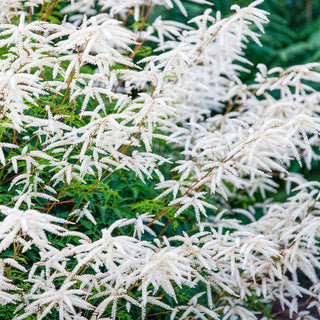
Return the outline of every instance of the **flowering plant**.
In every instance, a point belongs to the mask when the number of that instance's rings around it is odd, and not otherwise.
[[[170,11],[175,5],[186,16],[185,2],[178,0],[128,1],[106,0],[5,0],[0,3],[0,172],[2,191],[0,210],[0,301],[5,310],[14,310],[14,319],[130,319],[135,315],[143,319],[244,319],[272,318],[258,307],[261,302],[268,304],[277,301],[295,319],[314,319],[310,313],[312,307],[320,310],[319,261],[320,215],[319,184],[291,170],[293,162],[311,169],[313,161],[319,160],[320,94],[315,88],[320,81],[319,63],[268,70],[264,64],[258,64],[254,81],[247,83],[241,79],[251,60],[245,54],[246,42],[253,41],[260,45],[259,37],[268,21],[267,13],[259,8],[262,0],[255,1],[245,8],[234,5],[230,16],[212,15],[210,0],[189,0],[204,7],[203,14],[193,18],[186,24],[151,14],[160,7]],[[283,189],[287,193],[280,202],[272,198]],[[307,308],[300,308],[298,299],[307,295]]]

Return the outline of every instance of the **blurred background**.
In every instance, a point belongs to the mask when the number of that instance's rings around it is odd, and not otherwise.
[[[266,32],[261,39],[263,49],[256,45],[249,45],[247,49],[253,51],[251,56],[256,57],[257,61],[262,61],[270,67],[275,66],[287,67],[291,65],[320,61],[320,0],[266,0],[260,7],[271,13],[269,17],[271,23],[266,28]],[[252,2],[247,0],[233,1],[218,0],[220,4],[225,3],[220,7],[225,13],[228,9],[224,6],[228,2],[235,2],[246,5]],[[217,7],[220,5],[217,2]]]

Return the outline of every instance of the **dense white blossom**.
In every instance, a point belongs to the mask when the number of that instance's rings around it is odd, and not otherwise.
[[[51,2],[44,0],[17,1],[1,0],[0,5],[0,47],[3,53],[0,60],[0,172],[8,171],[8,196],[0,206],[0,253],[13,252],[12,258],[0,258],[0,303],[17,305],[15,320],[36,316],[40,319],[47,318],[55,309],[60,319],[117,319],[124,306],[129,314],[134,307],[145,320],[152,305],[162,309],[173,319],[258,319],[258,315],[247,307],[249,298],[255,296],[267,303],[278,301],[283,309],[298,319],[313,319],[309,312],[299,307],[298,298],[304,295],[310,297],[309,308],[320,308],[319,262],[320,248],[320,183],[307,181],[301,174],[289,172],[293,161],[310,169],[314,160],[319,160],[320,94],[315,88],[320,82],[319,63],[268,70],[264,64],[258,64],[254,81],[250,84],[243,83],[241,73],[251,61],[245,54],[246,42],[252,41],[261,46],[259,37],[268,21],[267,13],[258,7],[262,0],[255,1],[246,7],[232,6],[232,14],[225,18],[209,9],[190,20],[188,25],[157,16],[152,22],[147,15],[158,5],[167,10],[177,6],[183,15],[187,15],[185,1],[172,0],[66,0],[60,13],[65,16],[61,24],[49,22],[40,9]],[[53,209],[68,187],[94,181],[93,187],[118,172],[131,172],[140,184],[155,179],[155,212],[120,212],[126,219],[117,219],[119,213],[114,210],[115,223],[100,228],[94,212],[89,209],[89,199],[70,196],[67,202],[75,208],[57,214]],[[183,224],[186,212],[194,213],[197,225],[173,236],[165,235],[172,221]],[[284,180],[287,197],[283,202],[273,201],[269,195],[277,193]],[[26,286],[21,288],[10,278],[17,270],[25,275]],[[82,223],[92,226],[92,239],[75,229]],[[236,205],[242,197],[249,197],[253,203],[244,208]],[[138,51],[151,41],[150,54],[139,56]],[[32,21],[35,12],[41,12],[44,21]],[[211,1],[189,0],[202,5],[212,5]],[[308,279],[310,285],[300,284],[301,274]],[[194,291],[187,302],[182,293]],[[245,223],[233,218],[240,216],[250,221]],[[162,150],[165,143],[172,153]],[[128,19],[135,21],[132,27],[128,26]],[[55,241],[66,236],[67,242]],[[88,186],[85,197],[93,190]],[[26,260],[20,255],[29,252]]]

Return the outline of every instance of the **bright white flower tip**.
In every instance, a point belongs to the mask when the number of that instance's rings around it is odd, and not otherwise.
[[[156,237],[156,233],[149,227],[146,225],[144,224],[153,221],[154,215],[152,215],[148,213],[143,213],[145,214],[137,215],[137,217],[134,223],[134,232],[133,237],[137,236],[140,241],[143,233],[144,234],[146,232],[155,237]],[[164,224],[156,220],[155,219],[154,224],[165,226],[164,225]]]
[[[83,208],[84,209],[77,209],[73,211],[69,214],[69,216],[73,216],[73,215],[77,216],[77,218],[76,222],[78,222],[83,216],[87,218],[89,220],[94,224],[96,224],[96,222],[90,211],[89,212],[88,207],[90,203],[89,201]]]
[[[25,100],[35,105],[37,104],[34,99],[39,97],[39,95],[47,93],[43,89],[41,84],[38,83],[40,79],[37,75],[33,74],[20,73],[16,73],[12,70],[4,71],[0,70],[0,91],[6,98],[6,105],[9,105],[9,102],[13,102],[18,104],[23,102],[25,98]]]
[[[0,42],[0,47],[14,43],[19,45],[16,49],[19,49],[18,53],[23,53],[22,48],[28,49],[33,48],[39,48],[39,44],[43,45],[49,43],[49,39],[39,33],[46,31],[47,22],[36,21],[29,23],[26,22],[26,14],[21,12],[20,16],[20,20],[18,25],[10,24],[0,24],[0,37],[3,37]],[[24,41],[25,36],[29,38],[29,41]],[[4,37],[10,35],[10,36],[5,38]],[[34,39],[34,42],[30,41]],[[11,48],[14,50],[16,48]]]
[[[62,53],[69,54],[69,50],[73,50],[76,52],[81,52],[81,58],[83,62],[91,62],[100,60],[104,60],[111,66],[118,62],[127,65],[132,65],[131,61],[119,52],[115,47],[129,51],[130,51],[129,45],[135,43],[133,34],[128,30],[120,26],[120,22],[111,18],[105,14],[99,14],[89,19],[85,19],[79,28],[74,30],[67,27],[63,30],[53,35],[51,39],[59,37],[61,35],[68,35],[68,39],[66,40],[59,41],[57,45],[57,52]]]
[[[136,300],[127,294],[126,295],[126,291],[122,288],[116,288],[118,287],[113,288],[112,286],[106,285],[106,287],[104,291],[94,295],[94,298],[97,298],[106,296],[106,297],[97,307],[94,312],[93,318],[91,319],[104,319],[102,318],[94,318],[103,314],[107,306],[111,303],[112,303],[112,320],[116,320],[117,302],[118,300],[123,299],[127,301],[126,306],[128,314],[130,311],[131,305],[135,305],[136,306],[141,307],[141,304]]]
[[[141,288],[142,292],[142,298],[144,305],[148,296],[147,288],[151,283],[156,293],[160,286],[171,296],[176,300],[176,294],[171,282],[172,280],[181,287],[184,284],[190,281],[194,270],[190,264],[190,258],[185,257],[181,254],[179,254],[180,248],[168,247],[164,247],[150,257],[144,266],[141,271],[142,284]]]
[[[6,161],[4,153],[2,148],[17,148],[18,146],[14,144],[8,143],[4,143],[0,142],[0,162],[1,162],[3,166],[4,165],[6,164]]]
[[[209,315],[209,317],[216,320],[220,319],[219,315],[217,313],[210,309],[203,306],[202,304],[198,303],[198,299],[205,293],[200,293],[198,294],[197,294],[191,298],[188,304],[188,306],[179,306],[176,311],[180,310],[184,311],[179,319],[185,319],[191,317],[192,319],[192,315],[193,315],[200,319],[207,319]],[[176,312],[173,312],[170,319],[175,319],[175,316]]]
[[[103,8],[100,10],[108,10],[111,16],[113,17],[118,14],[124,19],[128,11],[133,9],[134,13],[134,17],[137,22],[140,15],[140,11],[143,6],[147,7],[152,3],[148,0],[98,0],[98,4]],[[151,5],[161,5],[167,8],[172,9],[174,6],[174,4],[177,5],[181,12],[187,17],[187,12],[184,6],[180,0],[154,0]],[[65,12],[76,11],[85,12],[80,6],[80,4],[89,8],[93,0],[77,0],[77,2],[73,1],[73,3],[63,10]],[[196,3],[203,4],[212,5],[212,3],[208,1],[202,0],[188,0]]]
[[[156,3],[160,5],[164,5],[170,8],[174,8],[174,4],[178,7],[182,14],[186,16],[188,15],[186,10],[183,4],[180,0],[156,0]],[[212,5],[212,2],[207,1],[203,0],[188,0],[191,2],[202,4]]]
[[[180,215],[183,211],[190,207],[194,208],[197,220],[200,224],[201,219],[200,217],[200,213],[207,217],[205,208],[216,209],[217,209],[215,206],[207,202],[204,198],[205,193],[203,192],[191,192],[190,195],[186,195],[171,201],[169,205],[173,206],[177,204],[178,204],[182,206],[176,211],[175,216],[176,216]]]
[[[10,303],[14,303],[20,300],[19,294],[12,294],[7,292],[7,291],[12,290],[19,290],[19,288],[12,284],[11,281],[4,276],[5,268],[4,269],[6,262],[10,265],[16,266],[20,267],[18,263],[12,259],[6,259],[2,260],[1,258],[0,263],[0,301],[1,305],[5,305]],[[23,269],[21,269],[25,271],[27,270]]]
[[[140,14],[140,10],[142,6],[147,6],[151,3],[147,0],[98,0],[98,3],[102,6],[102,10],[110,10],[110,15],[113,17],[118,14],[119,14],[124,18],[129,10],[132,9],[134,10],[134,17],[136,21],[138,21]]]
[[[60,11],[65,14],[70,12],[75,11],[86,13],[92,8],[94,7],[96,0],[71,0],[69,4],[64,8]],[[94,12],[96,12],[95,10]]]
[[[171,21],[162,20],[162,16],[158,16],[152,25],[147,28],[139,37],[141,39],[151,41],[158,42],[161,49],[165,43],[165,38],[169,38],[170,40],[174,40],[182,35],[182,30],[188,30],[192,29],[191,27],[182,23]],[[157,36],[152,34],[157,33]]]
[[[23,235],[29,236],[37,247],[42,248],[48,246],[49,244],[45,231],[61,236],[70,235],[80,235],[80,233],[74,232],[70,232],[65,228],[53,223],[71,223],[64,219],[45,214],[33,209],[27,210],[22,210],[1,205],[0,210],[6,217],[0,223],[0,237],[1,241],[0,246],[0,253],[6,249],[13,243],[18,241],[19,243]]]
[[[223,311],[223,316],[222,320],[234,319],[249,320],[256,320],[257,318],[253,312],[242,306],[241,301],[242,300],[233,300],[226,298],[225,301],[227,302],[227,306],[223,307],[218,308]]]
[[[93,306],[85,300],[89,293],[84,290],[73,288],[76,282],[66,278],[65,282],[57,289],[53,283],[54,277],[50,278],[52,279],[48,279],[47,283],[43,283],[47,286],[43,286],[41,292],[39,292],[28,295],[29,300],[34,301],[27,306],[23,315],[15,317],[15,320],[22,320],[35,313],[42,318],[49,314],[53,308],[57,308],[59,312],[59,319],[74,319],[72,315],[76,315],[76,311],[75,307],[79,307],[86,310],[92,310]],[[39,314],[39,307],[43,307],[41,313]]]
[[[32,13],[34,13],[34,8],[44,4],[44,3],[49,2],[51,1],[49,0],[28,0],[24,2],[24,6],[30,8]]]
[[[20,10],[22,7],[22,1],[20,0],[2,0],[0,3],[0,24],[5,23],[10,23],[12,17],[16,16],[19,9]]]

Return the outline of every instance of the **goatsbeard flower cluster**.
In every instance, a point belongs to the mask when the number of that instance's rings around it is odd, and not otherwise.
[[[233,14],[224,18],[208,9],[185,24],[166,20],[159,16],[153,21],[146,20],[153,6],[161,6],[169,10],[176,6],[187,16],[184,4],[181,0],[130,1],[106,0],[68,0],[54,2],[46,0],[5,0],[0,2],[0,156],[1,170],[10,174],[9,195],[1,205],[0,240],[0,301],[1,305],[16,306],[14,319],[43,319],[55,314],[61,319],[120,319],[119,312],[138,313],[144,320],[152,308],[163,309],[162,318],[181,319],[258,319],[260,313],[248,307],[250,297],[255,296],[265,303],[276,301],[295,319],[315,319],[307,312],[314,307],[319,308],[320,289],[318,276],[320,247],[319,184],[289,170],[293,160],[310,169],[313,161],[319,159],[320,94],[314,87],[320,80],[319,63],[268,70],[264,64],[258,65],[255,80],[252,84],[243,83],[240,74],[250,62],[243,52],[248,41],[259,43],[259,35],[268,21],[266,12],[257,7],[263,0],[255,1],[247,7],[232,6]],[[157,178],[158,198],[169,202],[175,213],[171,220],[193,210],[197,223],[196,227],[176,235],[156,234],[154,226],[163,224],[165,212],[156,217],[144,211],[134,219],[120,219],[102,230],[100,239],[93,239],[71,226],[70,217],[77,216],[77,223],[84,217],[95,224],[95,218],[88,205],[72,211],[67,219],[54,216],[49,205],[46,210],[36,209],[45,201],[54,205],[62,196],[64,186],[76,181],[83,183],[96,178],[96,184],[120,170],[133,171],[142,182]],[[231,199],[240,199],[245,193],[252,199],[257,195],[266,200],[244,208],[229,204]],[[290,196],[282,203],[273,202],[269,195],[276,192],[283,181]],[[46,21],[58,3],[62,3],[59,23]],[[135,59],[136,53],[145,43],[152,43],[151,50],[142,60]],[[113,235],[116,229],[132,226],[132,235]],[[160,140],[170,146],[166,150],[180,150],[172,155],[158,147]],[[31,267],[22,257],[33,253],[37,260]],[[307,296],[308,308],[299,309],[298,298]],[[27,274],[22,286],[14,280],[17,273]],[[54,241],[66,237],[76,240],[62,246]],[[244,215],[250,222],[244,223],[232,217]],[[189,0],[207,7],[211,1]],[[171,176],[162,170],[164,164],[171,167]],[[308,286],[301,283],[301,273],[307,280]],[[131,28],[127,23],[128,19],[134,20]]]

